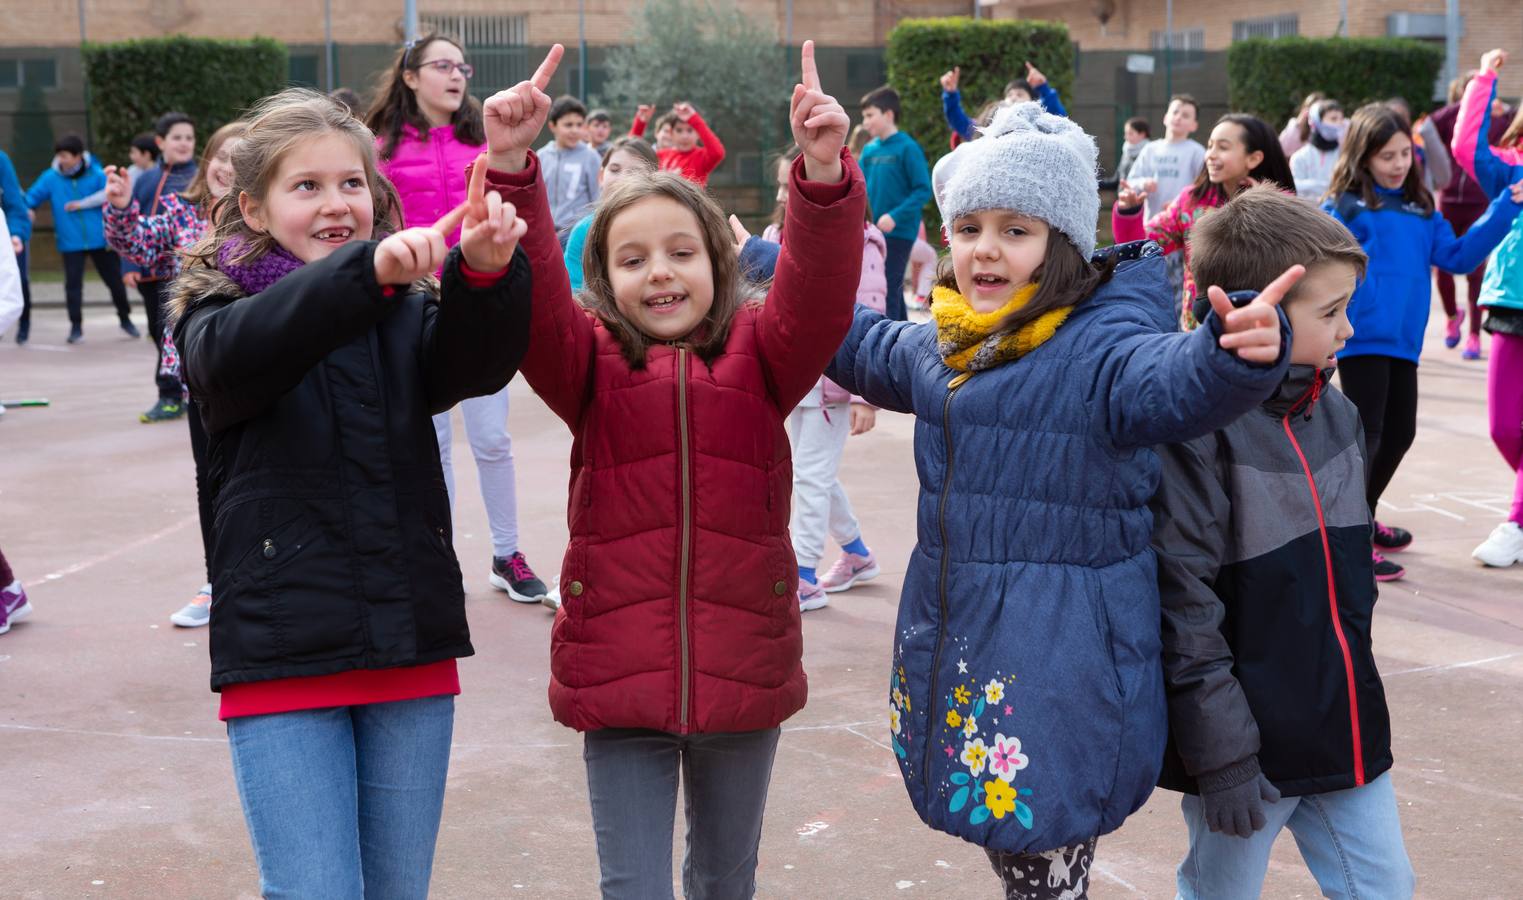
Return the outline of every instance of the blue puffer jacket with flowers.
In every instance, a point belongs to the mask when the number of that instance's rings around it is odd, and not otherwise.
[[[913,804],[926,823],[987,848],[1039,853],[1113,831],[1149,797],[1162,765],[1167,718],[1160,657],[1160,603],[1149,502],[1160,480],[1160,460],[1152,445],[1211,433],[1255,407],[1276,389],[1287,369],[1289,330],[1282,317],[1282,358],[1276,366],[1249,365],[1218,346],[1220,326],[1214,315],[1196,332],[1176,333],[1163,259],[1150,241],[1112,249],[1123,258],[1111,280],[1076,307],[1052,338],[1018,359],[968,376],[942,364],[934,323],[891,322],[859,305],[853,329],[826,374],[877,407],[915,414],[915,455],[919,479],[918,540],[906,574],[896,628],[889,716],[893,746]]]

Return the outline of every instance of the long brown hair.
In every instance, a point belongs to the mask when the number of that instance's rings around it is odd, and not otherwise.
[[[415,92],[405,83],[404,74],[408,71],[416,72],[428,46],[437,41],[449,43],[465,52],[461,43],[438,32],[431,32],[398,50],[390,67],[378,76],[374,93],[375,99],[364,117],[364,123],[374,134],[384,139],[380,158],[389,160],[395,152],[405,125],[413,126],[421,141],[427,141],[431,126],[418,104]],[[475,146],[486,142],[481,103],[467,92],[460,106],[451,117],[454,136],[463,143]]]
[[[400,219],[400,203],[394,187],[377,170],[373,135],[342,104],[318,92],[302,88],[290,88],[259,101],[244,119],[247,128],[233,155],[234,181],[230,192],[213,204],[209,218],[212,226],[204,238],[185,253],[185,267],[218,268],[217,253],[224,243],[237,239],[242,247],[235,262],[241,263],[262,257],[277,245],[269,233],[255,231],[244,218],[238,200],[244,192],[259,201],[264,200],[284,158],[301,143],[333,133],[349,139],[360,156],[372,199],[374,228],[371,238],[379,238],[395,230]]]
[[[1047,245],[1042,263],[1033,272],[1030,280],[1038,285],[1035,293],[1025,305],[1009,314],[995,329],[995,334],[1016,331],[1053,310],[1076,305],[1110,280],[1117,262],[1115,254],[1109,254],[1099,263],[1086,259],[1062,232],[1049,226]],[[936,286],[958,292],[952,255],[948,254],[938,262]]]
[[[710,364],[724,349],[735,312],[760,296],[744,282],[733,244],[733,235],[722,210],[699,187],[676,173],[660,171],[621,179],[601,200],[593,217],[584,252],[584,287],[580,296],[581,304],[604,322],[619,343],[625,360],[633,370],[645,368],[647,351],[655,340],[640,330],[619,310],[608,274],[610,259],[608,239],[613,220],[636,204],[651,197],[667,198],[687,208],[696,218],[712,268],[713,301],[708,313],[691,334],[675,343],[685,346]]]
[[[210,207],[209,167],[228,140],[241,139],[246,133],[247,125],[244,121],[239,120],[224,125],[215,131],[204,147],[200,162],[196,173],[186,190],[180,195],[183,200],[193,204],[206,204]]]
[[[1368,168],[1368,160],[1398,134],[1412,138],[1411,125],[1401,113],[1382,103],[1371,103],[1360,108],[1351,119],[1349,130],[1334,168],[1325,198],[1335,200],[1346,193],[1358,194],[1370,210],[1381,208],[1381,199],[1376,190],[1375,180]],[[1414,142],[1413,150],[1414,158],[1402,185],[1403,198],[1408,203],[1418,205],[1427,215],[1434,211],[1433,197],[1424,184],[1421,171],[1415,157],[1416,149]]]

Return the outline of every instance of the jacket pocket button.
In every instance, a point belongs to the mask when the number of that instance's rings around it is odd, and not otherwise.
[[[275,558],[278,552],[277,544],[271,539],[265,539],[263,543],[262,552],[263,557],[268,560]]]
[[[787,585],[785,581],[779,580],[773,585],[773,591],[776,596],[781,597],[785,595],[787,591]]]
[[[574,597],[580,597],[584,592],[584,585],[579,581],[572,581],[568,587],[569,594]]]

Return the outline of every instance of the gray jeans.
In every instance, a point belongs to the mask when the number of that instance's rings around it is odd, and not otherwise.
[[[754,895],[758,848],[771,772],[780,728],[753,732],[682,735],[639,729],[603,729],[585,734],[584,753],[601,870],[601,891],[605,900],[672,898],[671,847],[679,779],[683,786],[687,832],[682,874],[683,896],[692,900],[748,900]]]

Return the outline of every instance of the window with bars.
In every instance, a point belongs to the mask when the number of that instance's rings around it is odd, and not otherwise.
[[[1172,50],[1177,51],[1183,51],[1204,52],[1204,29],[1188,29],[1172,31]],[[1151,46],[1153,50],[1162,50],[1167,49],[1167,40],[1168,32],[1160,31],[1151,31]]]
[[[476,70],[470,84],[471,93],[484,98],[528,78],[531,73],[531,63],[527,56],[527,17],[522,15],[432,14],[420,17],[420,32],[438,31],[463,42],[469,60]]]
[[[1234,21],[1232,40],[1237,41],[1253,38],[1263,38],[1274,39],[1299,35],[1299,18],[1296,13],[1278,16],[1248,20]]]
[[[1173,65],[1177,68],[1189,68],[1203,65],[1205,57],[1204,29],[1188,29],[1172,31],[1172,49]],[[1169,33],[1164,31],[1152,31],[1149,36],[1152,49],[1160,53],[1165,50]]]

